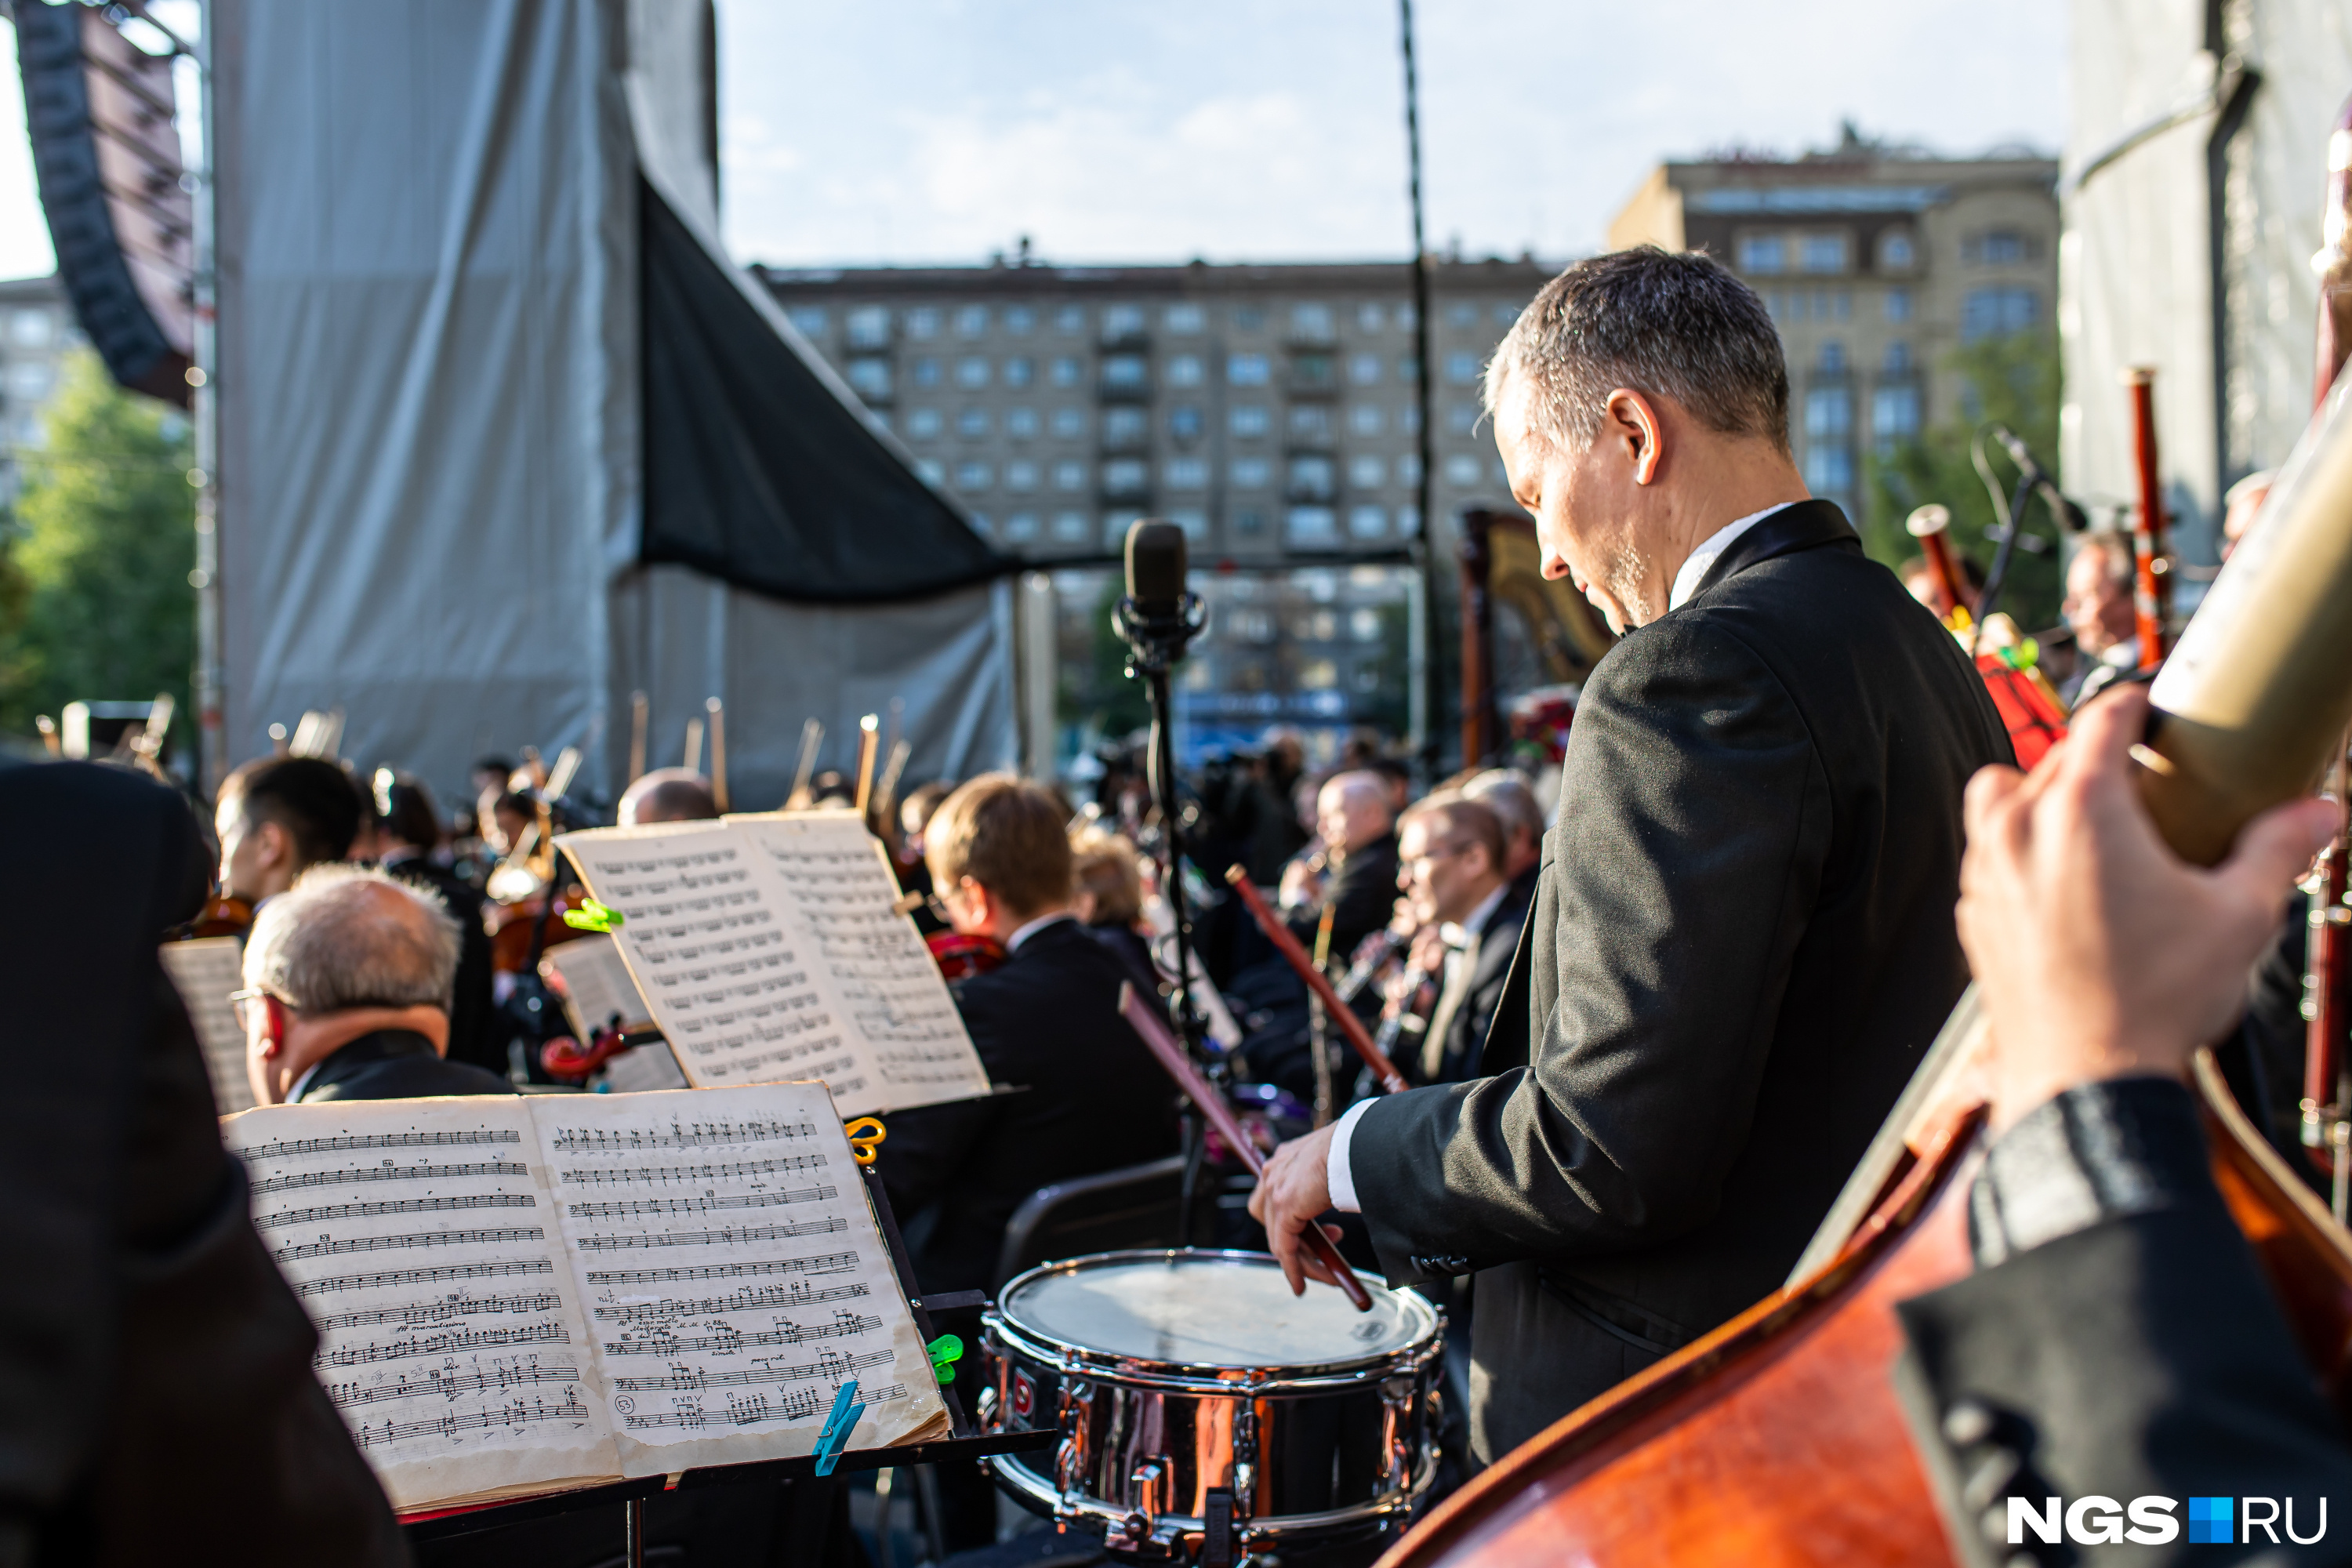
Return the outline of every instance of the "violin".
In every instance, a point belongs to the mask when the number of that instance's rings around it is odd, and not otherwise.
[[[548,897],[544,891],[509,901],[486,903],[482,915],[491,939],[494,973],[521,973],[532,969],[532,942],[547,910]],[[563,911],[581,909],[588,899],[585,889],[572,880],[559,897],[554,915],[545,919],[541,950],[577,939],[587,933],[566,923],[561,917]]]
[[[945,931],[929,934],[925,943],[945,979],[950,983],[971,976],[987,973],[1004,963],[1008,955],[1003,944],[990,936]]]
[[[226,936],[244,937],[250,929],[254,917],[254,907],[251,901],[220,890],[210,896],[194,918],[167,932],[166,941],[199,940]]]

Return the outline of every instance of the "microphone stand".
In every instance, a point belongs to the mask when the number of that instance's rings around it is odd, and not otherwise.
[[[1196,595],[1186,592],[1178,598],[1173,615],[1147,615],[1135,599],[1122,596],[1113,612],[1113,628],[1129,646],[1126,675],[1145,680],[1151,716],[1146,776],[1161,819],[1163,837],[1162,883],[1172,916],[1176,958],[1174,1021],[1181,1041],[1222,1090],[1227,1069],[1221,1058],[1204,1050],[1205,1023],[1193,1005],[1191,984],[1191,925],[1182,878],[1183,853],[1181,809],[1173,750],[1171,674],[1191,639],[1205,624],[1205,604]],[[1184,1118],[1185,1160],[1175,1232],[1176,1246],[1189,1246],[1194,1196],[1206,1150],[1207,1122],[1189,1111]]]

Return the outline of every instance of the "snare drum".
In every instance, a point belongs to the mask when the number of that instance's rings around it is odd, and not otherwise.
[[[1110,1551],[1142,1557],[1195,1558],[1210,1520],[1230,1515],[1234,1554],[1370,1531],[1404,1519],[1435,1479],[1444,1315],[1423,1298],[1365,1280],[1375,1304],[1358,1314],[1336,1289],[1314,1283],[1296,1298],[1268,1255],[1183,1249],[1100,1254],[1047,1265],[1013,1279],[985,1317],[982,1346],[991,1384],[980,1398],[982,1424],[990,1432],[1058,1427],[1064,1439],[1046,1475],[1018,1455],[990,1458],[998,1484],[1022,1504],[1063,1522],[1100,1524]]]

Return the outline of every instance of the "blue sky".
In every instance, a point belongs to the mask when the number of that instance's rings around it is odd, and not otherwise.
[[[1081,0],[719,0],[724,223],[738,258],[784,263],[977,261],[1026,232],[1048,260],[1374,258],[1409,248],[1395,6],[1387,0],[1188,0],[1178,5]],[[1959,153],[2021,141],[2054,151],[2064,135],[2065,5],[2052,0],[1652,0],[1643,6],[1534,0],[1420,0],[1419,16],[1430,237],[1469,251],[1563,258],[1596,247],[1611,217],[1655,160],[1738,143],[1790,153],[1829,142],[1848,116],[1868,132]],[[26,151],[11,30],[0,26],[0,277],[46,271],[51,261]]]

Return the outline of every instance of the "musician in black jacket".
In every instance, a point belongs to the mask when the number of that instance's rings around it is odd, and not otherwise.
[[[1393,812],[1386,785],[1377,773],[1361,770],[1337,774],[1324,784],[1318,795],[1318,821],[1328,867],[1319,879],[1297,860],[1286,870],[1281,891],[1292,933],[1312,952],[1325,910],[1333,916],[1328,968],[1335,976],[1346,970],[1360,942],[1390,922],[1397,895],[1397,855]]]
[[[1916,1443],[1939,1478],[1953,1536],[1979,1561],[2139,1564],[2229,1561],[2273,1547],[2262,1561],[2316,1564],[2352,1563],[2352,1453],[2218,1188],[2184,1072],[2196,1047],[2223,1035],[2244,1001],[2244,974],[2270,937],[2279,900],[2333,828],[2333,807],[2308,800],[2280,807],[2246,827],[2228,862],[2210,873],[2184,865],[2161,844],[2132,784],[2127,751],[2146,722],[2146,696],[2130,688],[2092,703],[2030,777],[1991,769],[1970,788],[1959,929],[1990,1016],[1996,1142],[1969,1196],[1977,1274],[1900,1307],[1911,1349],[1903,1382]],[[2229,1510],[2201,1543],[2190,1527],[2189,1499],[2221,1500]],[[2069,1539],[2050,1542],[2021,1519],[2011,1538],[2010,1499]],[[2137,1498],[2171,1499],[2166,1521],[2124,1512]]]
[[[373,808],[371,825],[363,833],[364,853],[394,878],[436,892],[458,928],[461,947],[451,997],[447,1059],[503,1075],[507,1069],[506,1030],[500,1026],[493,996],[494,953],[484,917],[485,895],[434,858],[441,841],[440,816],[428,787],[416,776],[379,766],[372,779],[367,802]]]
[[[1396,1284],[1477,1272],[1471,1421],[1475,1451],[1489,1460],[1780,1286],[1967,980],[1953,924],[1966,778],[2011,752],[1980,679],[1948,635],[1862,547],[1837,507],[1808,497],[1788,450],[1787,378],[1773,323],[1754,293],[1710,258],[1643,247],[1581,261],[1546,287],[1507,337],[1489,372],[1488,401],[1516,496],[1536,516],[1548,574],[1570,576],[1623,636],[1584,685],[1537,898],[1477,1080],[1364,1102],[1339,1123],[1281,1150],[1254,1201],[1288,1268],[1300,1268],[1297,1232],[1328,1206],[1360,1209],[1383,1268]]]
[[[0,1100],[0,1563],[92,1564],[103,1568],[232,1563],[255,1568],[394,1568],[409,1558],[380,1488],[310,1367],[318,1335],[251,1223],[243,1168],[221,1145],[208,1073],[184,1009],[155,957],[161,932],[195,912],[211,869],[188,806],[171,791],[127,770],[84,763],[0,764],[0,818],[19,827],[0,838],[0,866],[12,893],[0,918],[0,985],[10,999],[5,1093]]]
[[[1439,989],[1416,1058],[1400,1065],[1417,1084],[1454,1082],[1478,1076],[1480,1051],[1503,995],[1510,962],[1529,907],[1528,889],[1507,877],[1507,834],[1499,816],[1476,799],[1436,795],[1408,809],[1399,823],[1401,878],[1416,919],[1441,962],[1421,963]]]

